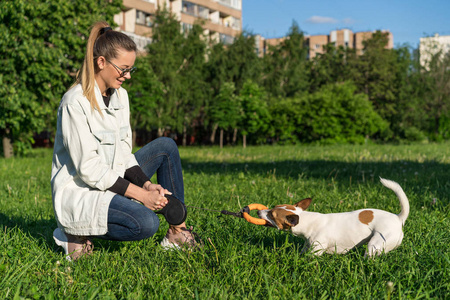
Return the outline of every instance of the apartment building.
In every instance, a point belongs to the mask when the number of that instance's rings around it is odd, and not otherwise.
[[[203,20],[203,25],[204,33],[211,41],[229,44],[233,42],[235,37],[242,32],[242,0],[135,0],[123,0],[124,10],[115,16],[114,20],[119,27],[119,29],[131,37],[136,43],[140,51],[144,51],[146,45],[151,43],[153,19],[158,9],[167,8],[180,22],[182,31],[188,31],[197,20]]]
[[[310,36],[306,37],[306,43],[309,50],[309,57],[310,59],[314,58],[317,54],[320,54],[324,52],[323,46],[329,43],[334,43],[337,48],[341,46],[345,48],[355,49],[357,54],[358,55],[362,55],[364,50],[363,42],[371,38],[376,31],[370,31],[358,32],[354,33],[348,29],[332,30],[329,35]],[[394,45],[393,44],[393,36],[391,32],[386,30],[383,30],[380,32],[387,33],[388,42],[385,48],[388,49],[392,49]],[[328,37],[328,40],[325,38]]]
[[[441,51],[441,58],[448,53],[450,53],[450,35],[442,36],[436,33],[433,37],[428,37],[420,38],[419,51],[420,59],[420,63],[423,67],[428,68],[428,65],[432,57]]]
[[[308,49],[308,58],[312,60],[316,55],[324,53],[324,46],[330,43],[334,43],[337,47],[341,46],[347,48],[356,49],[356,53],[360,56],[363,52],[363,41],[371,38],[376,31],[357,32],[355,33],[348,29],[332,30],[329,35],[317,35],[305,36],[305,45]],[[282,42],[286,37],[281,38],[265,39],[259,36],[257,47],[263,47],[257,50],[260,56],[264,55],[270,46],[274,46]],[[388,43],[386,46],[387,49],[393,49],[393,36],[391,32],[383,30],[382,32],[388,33]]]

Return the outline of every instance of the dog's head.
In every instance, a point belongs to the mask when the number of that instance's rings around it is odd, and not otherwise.
[[[262,219],[266,220],[269,226],[275,227],[281,230],[288,230],[291,228],[296,226],[299,222],[299,217],[300,213],[308,208],[311,202],[311,198],[306,198],[293,205],[283,204],[285,205],[278,205],[271,209],[263,210],[258,211],[258,216]]]

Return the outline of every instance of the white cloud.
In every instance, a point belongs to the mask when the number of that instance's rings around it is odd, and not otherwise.
[[[342,20],[343,23],[347,25],[352,24],[354,24],[356,21],[354,19],[350,18],[346,18]]]
[[[330,17],[318,16],[313,16],[306,20],[306,23],[313,24],[333,24],[340,23],[346,25],[350,25],[355,23],[356,22],[355,20],[351,18],[347,18],[340,20],[335,19]]]
[[[316,24],[329,24],[338,23],[338,20],[335,19],[330,17],[316,16],[312,16],[306,21],[307,23]]]

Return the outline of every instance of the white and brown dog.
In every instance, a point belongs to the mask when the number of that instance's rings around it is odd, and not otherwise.
[[[396,182],[380,178],[381,183],[386,187],[394,191],[400,201],[401,211],[398,215],[377,209],[363,209],[350,212],[324,214],[305,211],[311,203],[311,198],[303,199],[295,205],[278,205],[272,209],[258,211],[259,217],[267,221],[271,225],[281,230],[291,230],[294,235],[306,238],[306,243],[302,253],[310,248],[314,254],[319,255],[326,253],[344,253],[357,246],[368,243],[368,247],[365,255],[372,256],[388,252],[396,248],[401,244],[403,237],[403,226],[409,214],[409,202],[401,186]]]

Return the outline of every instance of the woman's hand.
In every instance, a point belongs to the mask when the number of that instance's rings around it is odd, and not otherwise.
[[[148,191],[158,191],[163,197],[166,193],[167,194],[171,195],[172,193],[168,191],[169,190],[163,188],[162,186],[158,184],[154,184],[149,181],[148,181],[144,184],[143,188]]]
[[[166,198],[157,190],[147,191],[147,189],[144,193],[143,197],[142,202],[146,207],[152,210],[159,210],[166,206],[168,202],[167,198]]]
[[[168,202],[167,198],[164,197],[165,193],[171,195],[172,193],[165,189],[160,186],[162,185],[153,184],[149,181],[147,181],[142,188],[130,183],[124,195],[129,198],[134,199],[144,204],[148,208],[152,210],[159,210],[166,206]]]

